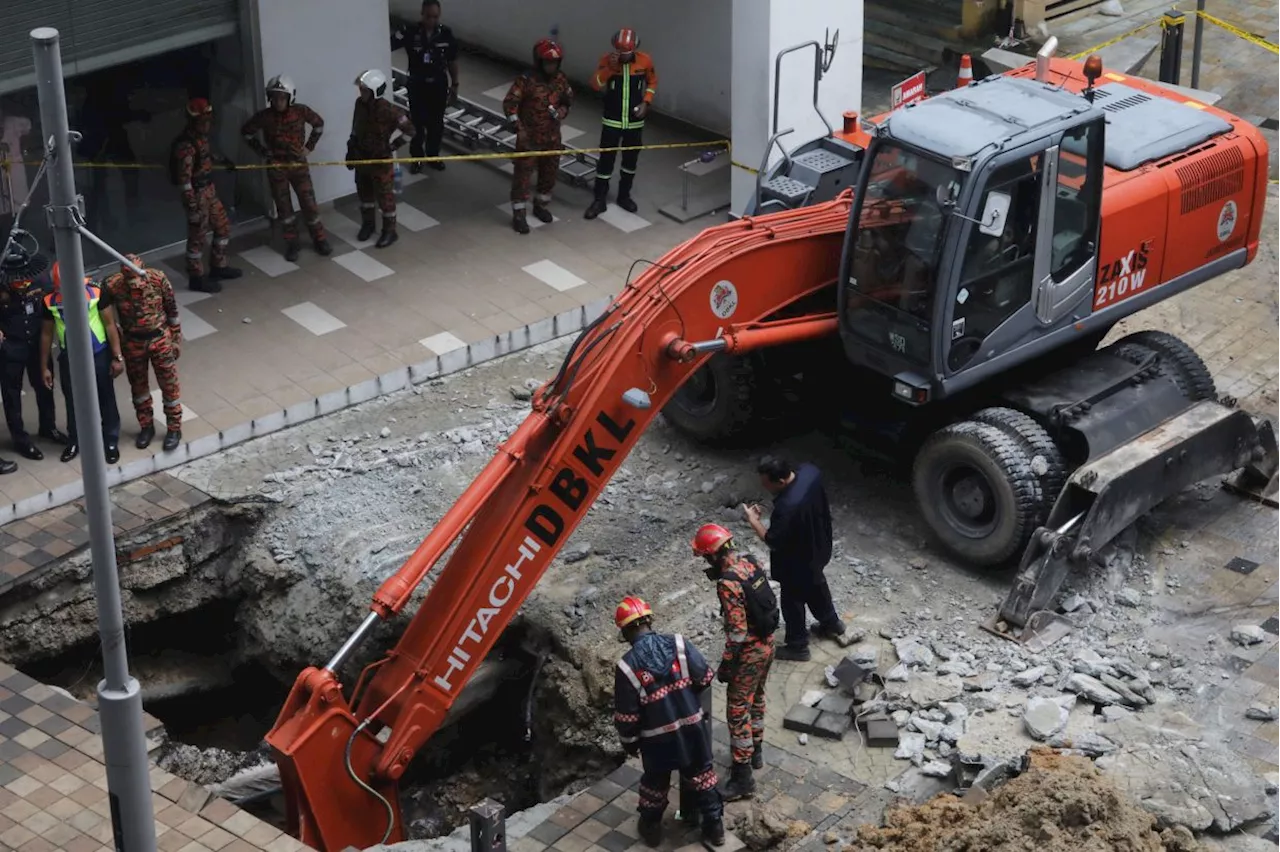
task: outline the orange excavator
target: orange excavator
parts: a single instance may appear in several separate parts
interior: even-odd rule
[[[792,151],[762,182],[757,214],[710,228],[652,263],[574,341],[558,373],[533,396],[532,411],[399,571],[382,585],[363,624],[326,664],[302,672],[267,739],[280,769],[292,835],[325,852],[404,839],[397,783],[657,412],[692,435],[713,440],[754,428],[769,354],[792,351],[775,373],[803,372],[809,389],[901,423],[921,513],[945,551],[978,566],[1021,564],[1018,577],[999,615],[1001,629],[1015,639],[1033,633],[1068,571],[1085,565],[1120,530],[1165,498],[1204,478],[1233,473],[1237,485],[1255,489],[1274,480],[1278,458],[1272,427],[1217,399],[1211,375],[1188,345],[1163,332],[1141,332],[1098,350],[1114,322],[1252,260],[1258,247],[1267,178],[1267,144],[1249,123],[1144,80],[1103,73],[1099,61],[1055,60],[1045,52],[1031,66],[939,95]],[[346,690],[337,674],[376,624],[399,613],[450,548],[454,548],[395,647]]]

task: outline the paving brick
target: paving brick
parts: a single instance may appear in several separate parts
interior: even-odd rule
[[[824,712],[820,713],[811,730],[816,736],[827,739],[840,740],[849,729],[852,723],[850,716],[846,714]]]
[[[854,700],[851,696],[832,693],[825,696],[817,705],[817,709],[823,712],[841,715],[848,715],[852,712]]]
[[[806,734],[813,733],[821,713],[817,708],[795,703],[787,713],[783,721],[784,729]]]

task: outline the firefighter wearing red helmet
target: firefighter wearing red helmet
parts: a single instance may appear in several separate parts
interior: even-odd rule
[[[631,195],[639,154],[645,118],[656,93],[658,77],[650,55],[638,50],[639,40],[634,30],[624,27],[615,33],[612,40],[613,51],[601,57],[592,81],[593,88],[603,95],[600,148],[633,148],[621,152],[621,173],[617,197],[617,205],[630,213],[638,209]],[[598,156],[594,198],[584,217],[592,220],[606,210],[610,182],[618,152],[605,150]]]
[[[533,68],[518,76],[503,100],[503,111],[516,133],[516,151],[552,151],[561,149],[561,125],[571,108],[574,94],[568,79],[560,70],[564,51],[557,42],[548,38],[536,42],[533,52]],[[558,175],[559,158],[554,156],[516,158],[514,162],[511,197],[513,215],[512,226],[517,233],[528,234],[530,229],[527,219],[530,180],[533,173],[537,174],[533,213],[540,222],[551,223],[554,218],[548,207]]]
[[[692,542],[693,553],[707,562],[706,576],[715,582],[724,623],[726,643],[719,672],[719,680],[727,685],[728,724],[732,754],[731,774],[723,792],[725,799],[731,801],[751,796],[755,790],[754,769],[762,769],[766,682],[774,656],[774,635],[780,620],[777,602],[767,578],[754,557],[737,551],[730,531],[718,524],[706,524],[699,529]]]
[[[179,188],[188,225],[186,260],[189,287],[193,290],[214,293],[222,291],[220,280],[236,279],[242,275],[241,270],[229,266],[228,254],[231,226],[225,209],[217,195],[213,180],[213,157],[209,140],[214,110],[208,99],[199,96],[188,101],[186,126],[171,146],[170,179]],[[213,235],[210,270],[206,276],[203,259],[205,240],[211,230]]]
[[[672,771],[678,771],[682,781],[682,815],[688,823],[701,824],[703,839],[714,846],[724,845],[723,803],[716,787],[717,781],[702,699],[715,676],[701,652],[681,635],[657,633],[652,628],[653,612],[645,601],[631,595],[622,600],[615,611],[615,623],[631,647],[617,664],[615,675],[615,726],[626,753],[641,758],[643,772],[640,780],[638,832],[647,845],[656,847],[662,842],[662,817],[667,805]]]

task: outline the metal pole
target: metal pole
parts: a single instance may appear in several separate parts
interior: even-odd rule
[[[1206,0],[1197,0],[1196,8],[1197,12],[1194,29],[1193,53],[1190,88],[1199,89],[1199,83],[1204,22],[1202,14],[1205,10]]]
[[[1159,73],[1159,82],[1180,85],[1180,67],[1185,19],[1185,15],[1177,10],[1171,10],[1163,14],[1161,21],[1162,34]]]
[[[76,196],[58,29],[40,28],[31,31],[42,131],[48,143],[50,194],[49,219],[54,234],[56,255],[60,265],[68,347],[75,411],[82,448],[81,461],[105,677],[98,685],[97,694],[115,849],[119,852],[153,852],[157,849],[139,682],[129,674],[102,435],[86,299],[82,293],[84,269],[79,232],[83,224]]]

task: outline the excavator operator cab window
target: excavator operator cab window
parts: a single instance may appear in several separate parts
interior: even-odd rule
[[[1042,185],[1043,152],[1038,152],[999,166],[991,172],[982,191],[977,197],[964,246],[960,283],[955,296],[947,352],[947,365],[951,371],[960,370],[980,351],[982,344],[991,333],[1031,300],[1034,281],[1036,244]],[[981,219],[992,209],[1004,209],[1007,204],[1007,212],[992,223]]]
[[[1098,228],[1103,170],[1103,137],[1105,126],[1100,120],[1068,130],[1061,141],[1055,201],[1051,275],[1055,283],[1060,284],[1082,267],[1093,262],[1096,251],[1095,238]]]
[[[869,345],[890,351],[925,367],[931,362],[931,323],[939,274],[941,247],[950,218],[947,204],[959,195],[965,177],[948,162],[913,152],[887,140],[879,140],[872,149],[867,187],[851,215],[858,216],[845,291],[845,328]]]

